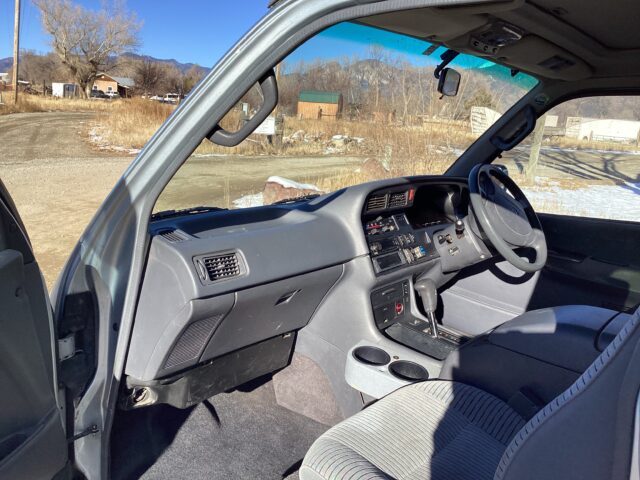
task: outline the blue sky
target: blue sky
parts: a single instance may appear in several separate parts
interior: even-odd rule
[[[127,5],[143,22],[141,33],[142,46],[138,52],[160,58],[173,58],[182,62],[191,62],[210,67],[245,33],[267,12],[268,0],[185,0],[181,2],[149,0],[128,0]],[[22,0],[21,37],[21,48],[43,52],[49,51],[48,39],[42,29],[39,13],[31,0]],[[12,56],[13,34],[14,0],[0,0],[0,58]],[[73,0],[89,9],[97,9],[103,3],[99,0]]]
[[[207,67],[213,66],[225,52],[267,12],[268,0],[186,0],[182,2],[160,2],[156,0],[128,0],[127,5],[143,23],[140,34],[141,46],[138,52],[161,59],[175,59],[184,63],[192,62]],[[428,42],[356,24],[338,24],[321,33],[301,46],[286,59],[286,66],[293,67],[300,59],[309,62],[318,59],[338,59],[346,57],[370,58],[370,45],[375,44],[385,47],[385,51],[418,66],[432,65],[438,63],[442,48],[428,56],[423,55],[424,50],[429,46]],[[42,29],[40,15],[32,0],[22,0],[21,37],[21,48],[43,52],[50,51],[49,39]],[[14,0],[0,0],[0,58],[12,56],[13,21]],[[475,57],[461,55],[450,65],[465,68],[487,68],[491,63]],[[103,4],[103,0],[73,0],[90,9],[97,9]],[[104,0],[108,6],[110,0]]]
[[[142,43],[139,53],[165,59],[173,58],[182,62],[191,62],[210,67],[246,32],[267,12],[268,0],[186,0],[172,11],[176,3],[153,0],[128,0],[127,5],[143,23],[140,35]],[[422,53],[429,43],[419,40],[358,25],[342,24],[333,27],[303,45],[287,59],[290,66],[300,60],[310,61],[317,59],[337,58],[344,56],[367,58],[370,45],[375,43],[398,52],[410,62],[417,65],[433,64],[438,58],[440,51],[426,58]],[[50,51],[48,36],[43,32],[39,12],[31,0],[22,0],[21,37],[21,48],[43,52]],[[12,56],[13,15],[14,0],[0,0],[0,58]],[[98,0],[73,0],[88,8],[99,8],[102,2]]]

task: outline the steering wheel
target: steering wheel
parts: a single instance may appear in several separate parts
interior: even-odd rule
[[[510,263],[517,268],[525,272],[536,272],[543,268],[547,259],[547,243],[540,222],[534,210],[522,191],[510,177],[498,167],[488,164],[475,166],[470,173],[468,182],[472,209],[481,227],[497,251]],[[528,247],[535,249],[535,259],[532,263],[515,253],[513,248]]]

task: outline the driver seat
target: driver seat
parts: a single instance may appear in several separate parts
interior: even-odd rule
[[[327,431],[311,447],[304,459],[299,474],[301,480],[419,479],[442,480],[471,480],[630,479],[637,406],[640,383],[640,309],[638,309],[616,337],[576,382],[527,421],[501,400],[477,388],[460,383],[436,380],[412,384],[394,392]],[[633,465],[634,473],[638,474],[638,465]]]

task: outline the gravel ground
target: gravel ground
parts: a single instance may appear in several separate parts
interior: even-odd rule
[[[66,259],[98,207],[131,161],[132,156],[119,156],[94,150],[83,138],[93,114],[87,113],[28,113],[0,116],[0,176],[7,187],[16,204],[30,236],[32,244],[48,285],[51,288]]]

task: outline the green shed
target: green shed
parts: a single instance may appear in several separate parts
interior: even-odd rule
[[[297,114],[300,119],[308,119],[334,120],[339,117],[342,110],[343,101],[342,100],[342,94],[338,92],[316,91],[307,90],[299,93],[297,108]]]

